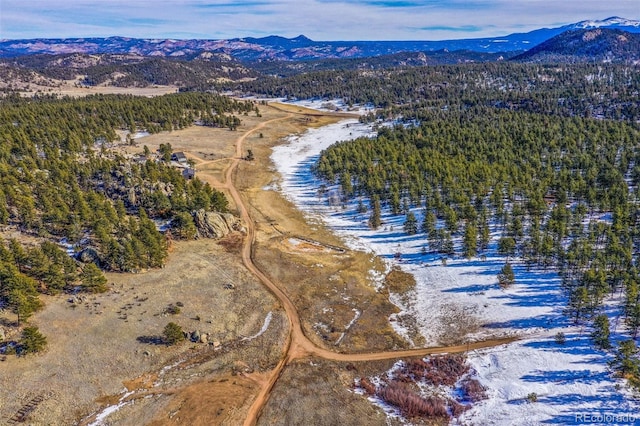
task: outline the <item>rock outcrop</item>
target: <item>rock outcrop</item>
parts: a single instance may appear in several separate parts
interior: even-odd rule
[[[212,238],[217,239],[225,236],[234,231],[245,233],[247,232],[240,219],[228,213],[207,212],[202,209],[195,212],[194,216],[194,220],[197,230],[197,236],[200,238]]]
[[[97,249],[93,247],[87,247],[77,254],[76,257],[78,260],[84,263],[95,263],[100,265],[101,259]]]

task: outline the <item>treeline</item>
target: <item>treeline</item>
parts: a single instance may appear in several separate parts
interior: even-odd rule
[[[347,104],[362,104],[371,103],[380,108],[385,108],[389,117],[419,113],[428,108],[460,108],[483,106],[565,116],[593,117],[637,121],[640,117],[640,107],[637,102],[637,94],[640,90],[640,70],[633,66],[609,64],[550,65],[491,62],[479,64],[447,65],[369,70],[334,71],[330,70],[306,73],[283,78],[269,77],[238,83],[225,83],[218,88],[279,97],[304,99],[313,98],[344,99]]]

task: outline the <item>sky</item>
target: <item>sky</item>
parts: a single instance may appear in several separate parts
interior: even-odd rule
[[[618,16],[630,19],[640,19],[640,0],[339,0],[250,0],[246,1],[218,0],[0,0],[0,39],[95,37],[121,36],[138,38],[221,39],[275,35],[294,37],[301,34],[318,41],[343,40],[438,40],[498,36],[545,27],[555,27],[580,21]]]

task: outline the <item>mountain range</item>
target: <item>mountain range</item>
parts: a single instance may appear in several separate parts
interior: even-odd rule
[[[558,35],[572,30],[613,29],[634,33],[640,33],[640,21],[614,17],[598,21],[582,21],[574,24],[553,28],[544,28],[525,33],[516,33],[501,37],[436,41],[314,41],[302,35],[294,38],[286,38],[278,36],[270,36],[262,38],[240,38],[224,40],[208,40],[142,39],[121,37],[12,40],[0,40],[0,57],[7,58],[26,55],[79,53],[90,54],[130,54],[143,56],[166,57],[188,60],[198,57],[203,52],[226,55],[240,61],[259,61],[272,60],[293,61],[319,59],[359,58],[394,54],[400,52],[413,52],[458,51],[462,50],[487,53],[506,52],[524,52]]]

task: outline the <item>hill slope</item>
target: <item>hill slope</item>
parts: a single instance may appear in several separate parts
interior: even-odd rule
[[[635,62],[640,60],[640,34],[628,32],[616,29],[599,28],[595,29],[581,29],[567,31],[544,42],[530,50],[512,59],[529,62],[599,62],[603,61],[618,62]]]

